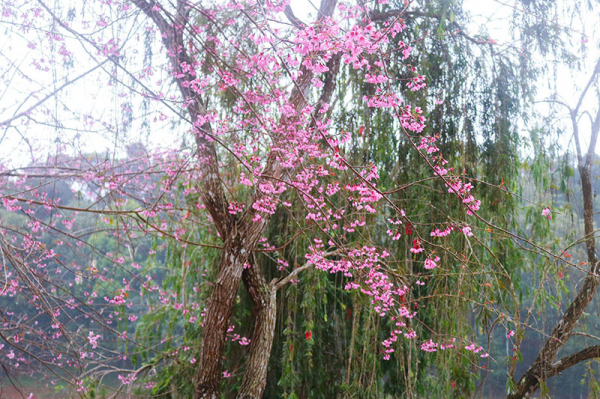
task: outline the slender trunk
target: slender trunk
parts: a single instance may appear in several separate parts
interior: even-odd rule
[[[238,237],[232,237],[225,245],[220,263],[218,276],[214,285],[214,289],[210,297],[204,322],[202,346],[200,360],[200,367],[196,384],[194,398],[219,398],[219,384],[221,379],[222,365],[226,334],[229,322],[243,270],[243,265],[247,260],[249,251],[245,249]]]
[[[244,270],[243,277],[243,281],[249,294],[250,294],[253,304],[254,328],[250,349],[250,353],[242,385],[238,394],[237,398],[242,399],[253,399],[262,397],[267,381],[267,374],[270,355],[274,337],[274,333],[276,321],[276,290],[274,286],[266,282],[260,270],[258,265],[252,265],[251,268]]]

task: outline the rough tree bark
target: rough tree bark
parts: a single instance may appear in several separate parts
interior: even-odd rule
[[[238,219],[228,213],[228,202],[221,182],[216,149],[213,142],[205,139],[213,134],[210,124],[206,123],[200,129],[196,137],[203,182],[201,189],[201,199],[212,218],[224,244],[218,275],[207,306],[198,375],[195,388],[194,398],[218,398],[226,333],[242,274],[244,264],[255,247],[269,219],[263,215],[263,221],[259,223],[252,222],[253,211],[248,212],[243,219]],[[261,397],[266,381],[266,369],[273,339],[273,330],[275,322],[275,287],[265,283],[258,271],[248,275],[248,288],[255,306],[255,334],[252,338],[251,351],[248,369],[240,395],[244,397]],[[172,69],[183,77],[175,79],[184,100],[192,102],[188,108],[192,124],[201,115],[206,113],[205,103],[183,83],[189,78],[181,69],[181,64],[193,65],[192,59],[187,52],[183,36],[188,22],[190,9],[186,0],[177,0],[177,14],[167,21],[160,12],[153,10],[156,3],[152,0],[131,0],[135,5],[153,21],[161,33],[163,44],[169,55]],[[298,113],[308,103],[306,98],[313,74],[301,66],[302,73],[291,92],[289,101]],[[271,154],[265,167],[262,180],[279,179],[283,172],[275,154]],[[337,0],[322,0],[317,20],[333,15]],[[257,191],[253,196],[252,203],[260,199],[263,194]],[[211,49],[204,49],[210,55]]]
[[[267,283],[258,264],[253,264],[250,268],[243,271],[243,282],[251,298],[253,305],[254,328],[250,348],[250,353],[241,387],[237,397],[241,399],[253,399],[262,397],[266,385],[269,360],[273,341],[276,322],[276,290],[273,284]]]
[[[559,349],[565,345],[586,308],[593,298],[600,284],[600,278],[598,274],[600,267],[596,250],[593,215],[593,192],[591,178],[592,166],[595,155],[595,149],[600,128],[600,107],[598,110],[592,123],[591,139],[587,153],[583,158],[579,136],[578,121],[579,111],[586,93],[600,74],[600,58],[591,77],[580,97],[578,103],[574,109],[563,103],[559,103],[569,108],[577,151],[578,167],[580,175],[584,206],[584,227],[587,257],[589,266],[589,271],[577,295],[553,330],[536,359],[516,385],[516,389],[507,396],[511,399],[529,397],[534,394],[540,386],[541,382],[559,374],[566,369],[580,362],[600,356],[600,346],[590,347],[554,362]]]
[[[246,370],[238,398],[243,399],[262,397],[266,384],[267,372],[274,335],[277,314],[276,309],[276,292],[292,279],[288,277],[281,281],[274,280],[270,283],[267,283],[258,264],[253,264],[251,268],[244,271],[243,276],[244,285],[252,300],[254,309],[254,329],[251,342],[249,359],[247,363]],[[323,115],[318,112],[323,103],[329,104],[336,87],[336,80],[339,69],[340,57],[337,53],[328,62],[329,71],[325,73],[323,89],[317,105],[312,125],[316,125],[317,119]],[[288,5],[288,13],[295,19]],[[297,270],[294,275],[298,274],[301,270]]]

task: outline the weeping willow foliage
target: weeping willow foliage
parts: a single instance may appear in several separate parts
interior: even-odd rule
[[[549,228],[545,221],[521,224],[518,195],[522,193],[523,172],[520,153],[526,141],[518,132],[527,122],[530,109],[526,102],[535,94],[535,80],[542,71],[535,63],[522,61],[535,52],[560,52],[559,39],[548,23],[537,22],[528,14],[515,15],[514,36],[518,36],[523,49],[499,50],[484,34],[469,36],[461,24],[468,20],[459,0],[426,0],[417,2],[417,10],[407,13],[407,31],[396,37],[414,48],[407,67],[400,51],[389,54],[389,71],[393,91],[402,93],[407,103],[422,106],[428,119],[426,134],[439,136],[438,147],[453,168],[476,187],[475,196],[482,201],[480,219],[471,218],[474,237],[467,241],[461,232],[430,240],[441,259],[441,266],[431,271],[423,269],[424,258],[410,254],[415,230],[425,237],[436,228],[442,230],[465,218],[465,209],[433,175],[389,112],[376,109],[356,100],[373,91],[362,75],[345,70],[340,74],[334,100],[337,110],[329,115],[339,131],[352,132],[351,144],[343,149],[352,163],[373,162],[381,172],[378,187],[384,191],[404,187],[388,196],[414,220],[414,226],[401,226],[402,240],[392,242],[385,233],[385,219],[393,213],[367,217],[366,224],[373,227],[368,240],[394,254],[391,272],[412,288],[405,301],[419,313],[413,325],[419,340],[398,340],[393,358],[383,361],[381,342],[388,337],[393,325],[374,311],[367,296],[345,290],[346,277],[308,269],[299,280],[278,292],[276,333],[271,355],[265,398],[386,397],[464,397],[475,393],[485,368],[501,375],[516,356],[489,360],[464,351],[423,352],[418,344],[431,338],[438,343],[457,338],[458,342],[479,342],[491,353],[502,353],[502,334],[516,327],[523,299],[532,295],[531,284],[544,278],[539,271],[552,264],[524,250],[506,232],[545,239]],[[159,370],[156,375],[147,375],[154,396],[178,398],[191,397],[202,330],[197,324],[189,323],[170,307],[147,303],[158,309],[139,323],[135,337],[149,349],[134,356],[137,361]],[[189,316],[200,317],[214,280],[220,250],[200,247],[185,247],[165,239],[163,290],[177,296],[177,302],[199,304]],[[253,267],[262,267],[268,280],[283,275],[277,259],[285,260],[292,267],[302,264],[311,239],[301,232],[311,227],[297,207],[278,211],[271,219],[265,238],[275,246],[291,243],[278,252],[255,252]],[[230,340],[226,352],[225,368],[231,376],[223,380],[222,392],[225,397],[233,396],[241,385],[248,348]],[[242,286],[231,322],[237,335],[252,336],[252,303]],[[190,241],[208,243],[215,238],[204,226],[188,227]],[[427,90],[412,93],[405,84],[417,73],[427,75]],[[523,5],[546,16],[554,2],[537,1]],[[377,11],[403,8],[404,2],[392,3]],[[221,100],[225,109],[235,101],[225,96]],[[294,193],[285,193],[283,199],[294,203]],[[189,195],[185,200],[189,206],[199,199]],[[184,343],[189,350],[169,352]],[[522,280],[523,272],[535,275],[532,279]],[[417,280],[425,281],[425,285],[414,285]],[[347,177],[339,175],[341,185]]]

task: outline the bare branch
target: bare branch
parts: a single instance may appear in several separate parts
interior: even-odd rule
[[[296,27],[301,29],[305,27],[305,25],[301,20],[296,17],[290,5],[286,5],[284,13],[290,22]]]
[[[589,80],[580,96],[577,104],[573,111],[574,113],[578,113],[580,107],[587,93],[587,92],[599,73],[600,73],[600,58],[599,58],[592,73]]]
[[[595,336],[591,334],[580,332],[574,332],[570,334],[572,335],[570,336],[582,336],[588,338],[589,338],[600,341],[600,337]]]
[[[564,357],[555,363],[553,364],[548,377],[554,376],[571,367],[581,362],[591,359],[600,357],[600,345],[596,345],[585,349],[572,355]]]
[[[284,277],[278,280],[276,279],[271,282],[271,285],[274,285],[276,291],[277,290],[278,290],[284,286],[299,275],[300,273],[313,267],[314,265],[315,264],[309,262],[304,265],[293,270],[291,273]]]
[[[33,110],[54,96],[65,88],[91,73],[110,61],[112,60],[109,58],[94,67],[81,74],[75,78],[67,81],[50,93],[31,106],[26,110],[21,112],[6,120],[0,122],[0,126],[8,125],[13,121],[21,117],[29,114]]]
[[[271,281],[271,285],[274,286],[275,290],[278,290],[297,277],[300,273],[313,267],[315,265],[311,262],[307,262],[305,265],[298,267],[286,276],[279,279],[274,279]],[[323,257],[338,255],[340,255],[340,253],[336,251],[330,252],[323,254]]]
[[[228,212],[228,204],[222,184],[218,163],[218,158],[214,143],[206,138],[204,132],[208,132],[208,136],[212,136],[212,127],[207,120],[195,134],[203,177],[202,200],[214,221],[223,240],[231,233],[233,220],[232,216]],[[204,102],[200,96],[193,92],[189,85],[184,84],[186,74],[182,70],[181,64],[194,65],[187,52],[183,40],[183,27],[171,27],[161,14],[153,9],[155,1],[148,2],[144,0],[131,0],[137,7],[155,22],[161,33],[164,46],[168,50],[172,68],[180,76],[184,77],[175,79],[179,89],[184,99],[193,101],[192,106],[188,107],[193,124],[199,117],[207,112]]]

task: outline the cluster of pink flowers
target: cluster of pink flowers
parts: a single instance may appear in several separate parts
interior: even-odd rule
[[[478,354],[479,352],[483,352],[480,356],[481,358],[485,358],[489,356],[489,354],[484,351],[483,347],[480,346],[476,344],[473,343],[466,346],[465,345],[465,350],[470,351],[471,351],[475,354]]]
[[[368,297],[377,315],[393,319],[395,330],[383,343],[385,359],[389,357],[398,338],[417,339],[417,332],[405,323],[417,314],[405,301],[412,288],[418,289],[441,266],[439,257],[427,247],[427,241],[415,231],[410,254],[423,260],[426,277],[401,286],[390,276],[386,262],[390,254],[360,236],[368,225],[366,219],[383,212],[381,202],[386,197],[378,186],[379,172],[375,165],[351,166],[344,154],[353,138],[349,132],[336,131],[335,124],[327,117],[331,104],[315,101],[313,91],[322,87],[332,59],[338,56],[344,66],[364,73],[365,81],[375,88],[363,99],[365,106],[391,112],[412,140],[418,137],[416,148],[431,165],[434,177],[445,181],[449,193],[456,195],[470,215],[479,210],[481,202],[472,195],[473,186],[455,175],[441,156],[434,136],[420,136],[426,127],[423,109],[405,103],[399,94],[391,92],[385,54],[401,49],[403,59],[408,58],[413,48],[402,41],[393,49],[390,41],[406,28],[399,17],[381,27],[365,20],[363,7],[339,4],[337,18],[326,18],[282,34],[267,23],[259,30],[252,23],[238,36],[220,35],[191,22],[187,62],[171,63],[166,71],[145,65],[136,76],[141,80],[162,87],[165,80],[173,78],[188,95],[187,99],[144,88],[144,97],[158,102],[179,103],[183,111],[190,110],[195,97],[221,96],[223,91],[233,94],[233,107],[226,113],[219,110],[194,108],[191,130],[201,141],[220,144],[219,151],[229,154],[235,168],[224,162],[216,164],[229,191],[222,212],[235,219],[249,215],[249,219],[261,224],[282,207],[288,208],[297,200],[306,222],[324,235],[314,238],[305,255],[306,262],[325,272],[344,274],[346,290],[357,290]],[[84,292],[87,306],[114,305],[105,322],[109,325],[117,320],[138,321],[138,315],[126,315],[117,308],[133,303],[132,281],[140,288],[139,295],[154,295],[159,305],[176,312],[188,323],[198,323],[198,303],[185,302],[177,293],[169,291],[133,261],[136,255],[128,242],[148,236],[173,240],[184,249],[188,245],[189,220],[196,222],[216,237],[220,236],[205,205],[195,198],[187,210],[180,195],[195,197],[198,183],[209,177],[199,167],[212,161],[206,157],[195,160],[195,153],[174,150],[141,157],[135,167],[106,161],[90,167],[89,160],[80,160],[77,182],[83,187],[84,195],[107,206],[101,219],[117,240],[128,244],[116,254],[102,253],[98,255],[119,270],[127,268],[130,259],[134,277],[122,283],[125,288],[104,297],[103,303],[96,292]],[[75,226],[76,216],[53,216],[60,222],[47,226],[36,219],[34,207],[19,199],[5,196],[1,203],[7,211],[16,212],[27,206],[29,234],[23,239],[22,250],[41,252],[34,264],[39,271],[60,260],[60,251],[43,248],[38,234],[60,228],[69,231]],[[395,214],[384,229],[394,245],[400,240],[403,221],[409,237],[413,226],[404,211],[392,207]],[[109,268],[77,267],[74,285],[81,285],[87,278],[114,284]],[[99,35],[94,40],[99,55],[112,59],[123,56],[120,40]],[[205,55],[193,48],[195,40],[212,45],[216,54],[227,54],[227,63],[205,64]],[[215,19],[232,11],[252,9],[254,2],[231,2],[206,13]],[[277,21],[287,2],[266,2],[260,13],[248,13]],[[473,235],[470,226],[454,224],[443,229],[436,228],[429,236],[441,238],[458,229],[467,237]],[[49,212],[58,210],[61,202],[31,190],[31,197]],[[62,57],[75,58],[62,36],[52,34],[43,40],[62,43],[56,49]],[[426,77],[411,69],[412,77],[406,86],[413,91],[426,89]],[[307,77],[312,87],[299,95],[304,101],[290,99],[290,89]],[[15,296],[22,288],[17,278],[10,280],[1,295]],[[451,347],[429,340],[420,344],[423,351],[432,352]],[[80,337],[96,349],[102,336],[90,331]],[[275,253],[279,273],[293,272],[288,262]],[[229,341],[249,346],[251,340],[234,333],[230,328]],[[60,313],[52,313],[56,339],[62,337]],[[252,202],[244,203],[235,200],[239,191],[252,192]],[[257,50],[253,55],[241,50],[240,40],[248,40]],[[100,14],[94,26],[108,27],[112,21]],[[166,121],[168,111],[155,111],[155,123]],[[262,251],[274,251],[275,247],[264,239],[258,244]],[[118,377],[125,386],[136,380],[135,374]],[[144,198],[135,210],[125,197]],[[169,11],[154,4],[151,12],[164,15]],[[351,246],[343,242],[350,235],[360,238]],[[174,59],[184,48],[170,49],[169,56]],[[127,330],[114,332],[114,337],[127,338]],[[162,251],[154,248],[147,252],[150,259]],[[75,301],[64,301],[66,307],[76,308]],[[550,209],[546,207],[541,214],[551,219]],[[84,119],[91,127],[95,122],[91,115]],[[88,345],[82,357],[91,358]],[[152,179],[153,173],[161,173],[162,179]],[[467,346],[477,354],[482,348]],[[130,109],[130,105],[122,104],[123,113]],[[147,33],[154,33],[155,27],[147,26]],[[119,11],[125,12],[130,5],[123,5]],[[250,263],[244,262],[243,269],[251,268]],[[287,71],[294,82],[290,86]],[[46,67],[38,60],[40,70]],[[13,350],[7,356],[15,358]]]

